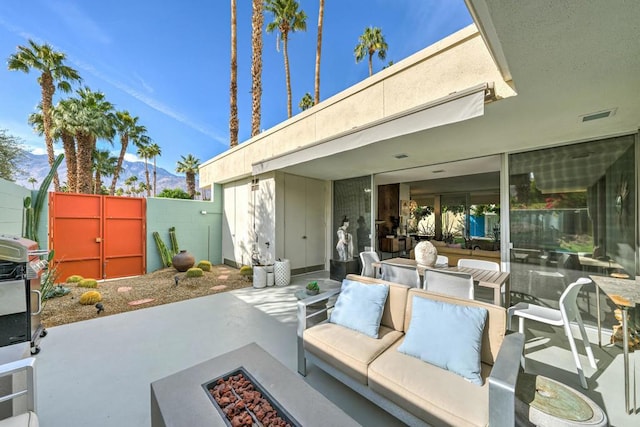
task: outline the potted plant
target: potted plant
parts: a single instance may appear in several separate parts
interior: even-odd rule
[[[317,283],[317,281],[311,281],[313,282],[309,282],[306,287],[306,293],[309,295],[316,295],[318,294],[320,289]]]

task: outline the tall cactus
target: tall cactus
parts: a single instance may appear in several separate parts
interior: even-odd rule
[[[171,248],[173,255],[177,254],[179,251],[179,246],[177,240],[175,231],[175,227],[170,227],[169,230],[169,235],[171,243]]]
[[[50,171],[41,184],[34,200],[30,197],[25,197],[24,201],[25,215],[25,224],[24,237],[31,240],[38,242],[38,231],[42,209],[47,197],[49,187],[58,167],[62,162],[64,155],[60,154],[56,159],[53,164]]]

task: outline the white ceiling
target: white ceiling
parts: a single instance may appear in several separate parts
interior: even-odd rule
[[[637,131],[640,123],[640,26],[637,22],[640,12],[640,1],[576,1],[538,0],[531,2],[514,2],[510,0],[467,0],[476,20],[506,77],[513,76],[512,85],[519,95],[485,105],[485,116],[380,142],[333,156],[317,159],[287,168],[287,172],[329,180],[341,179],[385,172],[380,178],[383,183],[420,181],[431,177],[433,168],[459,172],[461,166],[470,165],[468,173],[499,169],[496,154],[595,139]],[[618,109],[612,117],[583,123],[580,116],[612,108]],[[393,155],[406,152],[408,158],[396,159]],[[451,165],[445,163],[461,159],[474,159]]]

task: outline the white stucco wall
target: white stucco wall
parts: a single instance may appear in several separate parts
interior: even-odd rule
[[[485,83],[493,83],[497,97],[506,97],[514,95],[513,90],[504,82],[475,26],[471,25],[464,29],[381,71],[342,92],[217,156],[204,163],[200,169],[200,185],[228,182],[251,175],[253,163],[303,147],[352,129],[402,112],[459,91]]]

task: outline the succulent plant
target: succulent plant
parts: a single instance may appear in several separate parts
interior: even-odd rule
[[[247,265],[243,265],[240,269],[240,274],[244,276],[252,276],[253,272],[252,267]]]
[[[81,295],[79,302],[83,305],[93,305],[102,300],[102,298],[101,294],[97,291],[87,291]]]
[[[94,279],[90,278],[86,278],[79,281],[77,284],[78,287],[89,288],[97,288],[98,286],[98,282]]]
[[[313,291],[319,291],[320,289],[318,285],[317,281],[312,281],[307,284],[306,289]]]
[[[195,267],[191,267],[193,268],[189,268],[186,272],[186,277],[199,277],[203,276],[203,271],[201,268]]]
[[[77,283],[84,279],[82,276],[78,275],[71,275],[73,276],[69,276],[66,280],[66,283]]]
[[[197,264],[197,268],[199,268],[204,271],[211,271],[212,266],[211,262],[210,262],[206,260],[202,260]]]

